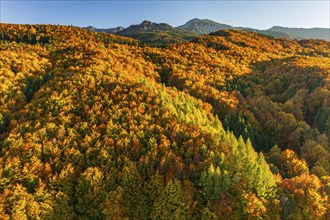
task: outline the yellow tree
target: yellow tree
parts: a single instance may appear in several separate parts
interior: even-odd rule
[[[304,174],[290,179],[284,179],[280,185],[286,194],[282,199],[282,201],[286,201],[286,205],[283,208],[283,213],[289,216],[282,216],[283,218],[302,219],[325,219],[325,215],[329,208],[329,202],[327,193],[325,191],[324,186],[318,177],[314,175]],[[288,207],[293,207],[288,213]]]

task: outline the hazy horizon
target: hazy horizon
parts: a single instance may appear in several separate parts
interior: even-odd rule
[[[17,1],[1,0],[1,22],[6,23],[31,24],[51,24],[70,25],[83,27],[90,26],[94,26],[98,28],[110,28],[120,26],[127,27],[133,24],[140,24],[143,20],[147,20],[158,23],[167,23],[173,26],[178,26],[194,18],[207,19],[233,26],[241,26],[260,29],[267,29],[275,26],[279,26],[297,28],[329,28],[329,10],[330,5],[329,1],[219,1],[125,1],[31,1]]]

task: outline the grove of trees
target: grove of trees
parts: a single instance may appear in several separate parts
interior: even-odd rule
[[[136,40],[103,33],[97,33],[71,26],[45,25],[17,25],[0,23],[0,219],[7,219],[330,219],[330,165],[330,43],[322,40],[295,40],[277,39],[254,33],[232,30],[225,30],[199,37],[188,43],[173,44],[164,48],[142,45]]]

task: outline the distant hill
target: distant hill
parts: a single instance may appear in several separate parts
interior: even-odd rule
[[[200,19],[196,18],[187,22],[183,25],[176,27],[178,28],[187,31],[193,32],[199,35],[203,35],[220,30],[227,29],[232,29],[233,27],[229,25],[218,23],[214,21],[207,19]]]
[[[266,30],[262,30],[250,28],[242,27],[235,27],[234,29],[247,31],[250,32],[260,33],[261,34],[271,36],[276,38],[280,38],[295,39],[302,39],[299,37],[295,36],[285,33],[276,31]]]
[[[328,28],[308,28],[310,29],[304,28],[292,28],[277,26],[275,26],[265,31],[271,31],[280,32],[294,36],[296,36],[293,38],[301,37],[299,38],[312,39],[321,39],[325,40],[330,41],[330,29]]]
[[[222,24],[208,19],[200,19],[196,18],[187,22],[183,25],[177,27],[177,28],[188,31],[192,32],[199,35],[205,35],[219,30],[230,29],[235,29],[258,33],[271,36],[278,38],[299,39],[317,39],[330,40],[330,29],[324,28],[312,28],[308,29],[304,28],[290,28],[275,26],[271,28],[266,30],[262,30],[245,27],[234,27],[226,24]]]
[[[168,24],[164,23],[156,23],[149,21],[145,20],[140,24],[132,25],[125,29],[120,32],[121,35],[127,35],[125,36],[135,35],[136,33],[147,32],[166,31],[175,31],[177,30]]]
[[[196,34],[175,28],[168,24],[164,23],[156,23],[149,21],[144,20],[141,24],[136,25],[132,25],[122,31],[115,33],[121,36],[125,36],[134,38],[148,44],[156,46],[165,46],[170,44],[183,42],[188,41],[196,37]]]
[[[245,31],[254,32],[279,38],[298,39],[302,39],[302,37],[294,36],[291,34],[275,30],[263,30],[255,29],[247,27],[236,27],[225,24],[220,23],[207,19],[201,19],[195,18],[176,28],[192,32],[198,35],[206,35],[220,30],[231,29],[243,30]]]
[[[84,28],[92,31],[101,32],[102,32],[114,34],[120,31],[124,30],[124,27],[119,26],[115,28],[102,29],[94,27],[95,26],[89,26]]]
[[[86,27],[84,28],[92,31],[109,33],[133,38],[152,46],[161,46],[161,47],[176,43],[180,43],[189,41],[200,35],[206,35],[221,30],[232,29],[258,33],[278,38],[297,39],[299,40],[304,39],[321,39],[330,41],[330,29],[322,28],[313,28],[309,29],[299,28],[290,28],[275,26],[266,30],[262,30],[245,27],[236,27],[220,23],[207,19],[201,19],[195,18],[190,20],[184,24],[177,27],[173,27],[166,23],[157,23],[146,20],[139,24],[132,25],[126,28],[119,26],[115,28],[101,29],[91,26]]]

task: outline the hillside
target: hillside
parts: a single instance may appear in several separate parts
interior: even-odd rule
[[[0,23],[0,215],[2,219],[329,219],[330,99],[330,43],[322,40],[292,40],[278,39],[256,33],[237,30],[223,30],[195,38],[190,42],[177,43],[164,47],[154,47],[131,38],[96,32],[70,26],[48,25],[17,25]],[[144,22],[142,30],[173,29],[165,25]],[[152,44],[164,45],[164,42],[154,40]]]
[[[124,30],[124,27],[119,26],[115,28],[109,28],[105,29],[97,28],[93,26],[87,26],[89,27],[85,27],[85,29],[98,32],[103,32],[113,34],[117,33]]]
[[[303,39],[303,38],[295,36],[285,33],[276,31],[268,30],[260,30],[252,28],[241,27],[237,27],[233,29],[239,30],[251,32],[253,32],[265,35],[270,36],[277,38],[281,38],[292,39],[290,40],[296,39],[300,40]]]
[[[217,31],[225,29],[229,29],[233,28],[232,26],[224,24],[221,24],[208,19],[200,19],[196,18],[187,22],[183,25],[176,27],[179,29],[186,30],[184,31],[189,31],[195,33],[199,35],[203,35],[211,33]]]
[[[172,44],[179,43],[188,42],[201,35],[206,35],[221,30],[240,30],[257,33],[270,36],[277,38],[298,39],[298,40],[305,39],[321,39],[330,41],[329,35],[330,33],[330,29],[322,28],[314,28],[310,29],[298,28],[286,28],[278,26],[273,27],[267,30],[261,30],[253,28],[243,27],[234,27],[229,25],[223,24],[207,19],[202,19],[194,18],[184,24],[177,27],[173,27],[165,23],[157,23],[145,20],[141,24],[133,25],[126,28],[119,26],[115,28],[102,29],[91,26],[85,27],[85,29],[97,32],[101,32],[113,34],[129,37],[136,39],[143,43],[153,46],[164,47]]]
[[[278,38],[297,39],[299,40],[304,39],[320,39],[330,41],[330,28],[290,28],[275,26],[269,29],[265,30],[261,30],[253,28],[245,27],[236,27],[225,24],[220,23],[207,19],[201,19],[195,18],[190,20],[184,24],[177,27],[179,29],[187,31],[192,32],[198,35],[206,35],[216,31],[229,29],[240,30],[258,33]]]
[[[166,46],[170,44],[177,43],[186,42],[196,37],[196,35],[192,33],[175,28],[167,24],[163,23],[158,24],[150,21],[144,21],[140,24],[136,25],[132,25],[125,29],[121,31],[116,33],[117,35],[129,37],[139,40],[144,43],[155,46]]]
[[[266,31],[272,31],[284,33],[290,35],[304,39],[321,39],[325,40],[330,41],[330,28],[292,28],[277,26],[275,26],[271,28]]]

